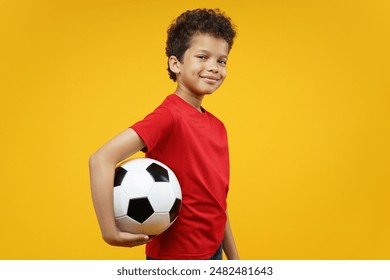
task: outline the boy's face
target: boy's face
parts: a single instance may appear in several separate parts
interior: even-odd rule
[[[223,38],[217,38],[205,33],[199,33],[194,35],[191,41],[190,47],[187,49],[181,62],[177,61],[177,70],[176,75],[179,89],[193,95],[203,95],[212,93],[221,86],[226,76],[226,66],[229,50],[228,44]]]

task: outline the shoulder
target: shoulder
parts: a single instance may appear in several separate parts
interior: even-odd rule
[[[152,115],[160,116],[166,118],[172,119],[173,117],[172,111],[173,113],[174,109],[174,106],[175,108],[174,102],[170,94],[162,101],[162,103],[158,106],[149,114],[146,116],[148,117]]]
[[[162,110],[172,115],[174,113],[176,106],[177,108],[177,103],[175,99],[174,95],[170,94],[172,95],[168,95],[165,99],[156,109],[157,110]]]
[[[151,130],[156,129],[160,129],[163,127],[168,128],[172,126],[172,121],[173,123],[174,119],[172,112],[172,103],[169,97],[169,96],[165,98],[165,99],[161,104],[156,107],[153,111],[148,114],[141,120],[134,124],[132,127],[139,129],[139,127],[147,128],[147,129]]]

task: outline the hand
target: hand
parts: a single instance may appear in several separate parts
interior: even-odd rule
[[[109,244],[113,246],[130,247],[133,247],[142,245],[149,242],[150,240],[148,235],[142,234],[134,234],[126,232],[116,231],[114,235],[110,237],[110,236],[105,237],[103,235],[103,239]]]

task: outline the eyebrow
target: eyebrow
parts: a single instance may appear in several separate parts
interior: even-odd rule
[[[210,54],[210,51],[203,49],[199,49],[201,50],[196,50],[196,52],[200,52],[203,53]],[[229,55],[224,55],[224,54],[217,57],[222,58],[226,58],[227,60],[228,56]]]

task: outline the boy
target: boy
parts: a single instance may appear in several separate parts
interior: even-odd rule
[[[116,136],[90,157],[90,170],[92,197],[103,238],[109,245],[131,247],[146,244],[146,254],[148,259],[222,259],[222,247],[228,259],[239,259],[228,217],[226,202],[229,180],[229,162],[226,130],[222,122],[200,106],[204,96],[213,93],[224,81],[226,74],[226,63],[235,35],[235,31],[228,17],[218,10],[197,9],[185,12],[177,18],[169,28],[166,49],[168,60],[168,70],[170,78],[178,83],[176,91],[167,97],[163,103],[143,120],[135,124]],[[118,163],[140,150],[144,151],[148,157],[161,161],[172,169],[181,184],[183,197],[181,211],[177,220],[168,230],[150,240],[146,235],[121,232],[116,228],[113,216],[113,181],[115,168]]]

